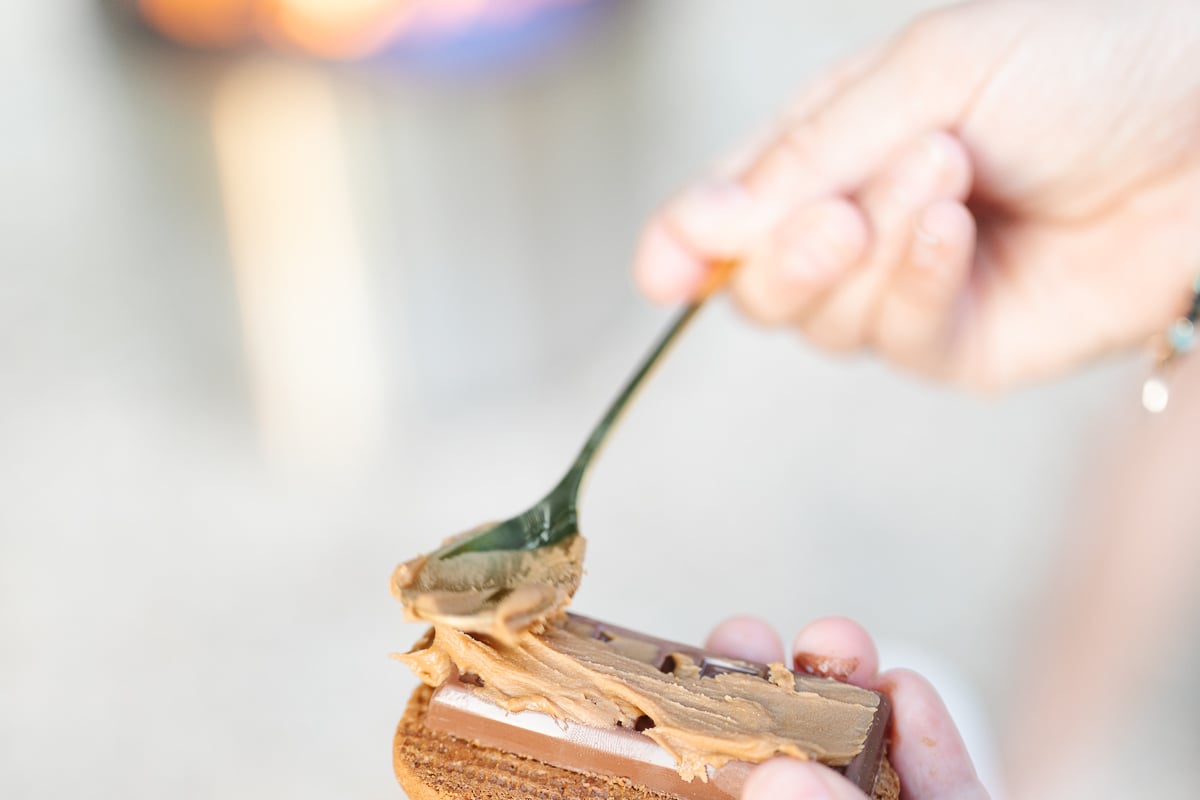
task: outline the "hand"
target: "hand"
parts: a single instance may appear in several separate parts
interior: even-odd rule
[[[731,291],[749,315],[764,323],[795,325],[819,346],[840,352],[869,346],[902,367],[976,388],[993,389],[1057,373],[1088,358],[1145,341],[1181,312],[1200,264],[1200,4],[1192,0],[1058,0],[1054,2],[990,1],[954,6],[926,15],[879,50],[865,53],[823,76],[788,110],[767,142],[714,178],[698,182],[656,214],[643,233],[635,270],[644,292],[659,301],[680,301],[695,291],[713,260],[738,260]]]
[[[893,704],[893,731],[888,757],[900,777],[903,795],[908,800],[986,800],[988,794],[979,781],[958,732],[934,689],[921,676],[906,670],[892,670],[878,675],[878,656],[871,638],[858,624],[844,618],[824,618],[802,629],[793,646],[794,664],[804,671],[833,677],[888,694]],[[742,800],[865,800],[865,795],[842,776],[818,764],[781,757],[757,767],[746,782]],[[706,648],[726,655],[767,663],[784,661],[783,646],[777,634],[765,622],[741,616],[720,624],[708,638]]]

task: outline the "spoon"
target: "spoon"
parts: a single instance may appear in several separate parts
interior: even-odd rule
[[[733,267],[732,261],[715,266],[695,300],[674,318],[601,418],[564,476],[543,498],[527,510],[502,522],[488,524],[455,537],[432,553],[401,565],[393,577],[393,590],[405,606],[410,617],[449,624],[462,630],[493,634],[509,640],[514,632],[546,618],[570,600],[582,576],[583,540],[578,531],[578,499],[585,475],[618,419],[655,365],[708,299],[725,281]]]

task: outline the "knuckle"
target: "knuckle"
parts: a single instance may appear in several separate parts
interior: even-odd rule
[[[742,314],[759,324],[768,327],[778,327],[789,322],[789,308],[775,297],[742,280],[734,282],[730,292],[735,305]]]

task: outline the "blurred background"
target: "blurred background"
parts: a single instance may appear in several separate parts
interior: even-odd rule
[[[459,530],[521,510],[555,482],[595,419],[668,317],[636,296],[628,271],[639,222],[678,185],[774,113],[803,81],[840,56],[890,33],[933,3],[861,0],[839,3],[570,0],[354,0],[75,2],[20,4],[6,19],[0,145],[0,769],[0,797],[400,797],[390,769],[391,734],[415,681],[388,656],[419,636],[387,592],[392,567]],[[763,614],[789,637],[805,620],[832,612],[857,617],[882,639],[886,653],[921,653],[957,675],[980,731],[1003,731],[1031,667],[1025,652],[1057,574],[1071,558],[1066,535],[1136,390],[1142,363],[1120,363],[993,401],[967,397],[896,375],[867,359],[829,359],[789,334],[753,329],[720,300],[697,323],[648,388],[595,469],[583,505],[590,573],[574,605],[590,615],[695,643],[730,613]],[[1127,725],[1156,735],[1128,740],[1075,786],[1082,796],[1194,796],[1197,694],[1185,678],[1199,648],[1189,635],[1184,659],[1147,667],[1152,688]],[[980,751],[981,767],[995,774],[996,754]]]

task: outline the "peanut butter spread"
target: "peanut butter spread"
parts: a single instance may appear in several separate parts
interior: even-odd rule
[[[671,669],[639,659],[639,641],[618,639],[598,640],[571,629],[570,623],[559,617],[540,632],[519,632],[506,641],[467,634],[451,625],[437,623],[411,653],[396,656],[429,685],[438,686],[456,673],[470,675],[482,697],[511,712],[538,711],[560,719],[600,727],[617,725],[640,730],[676,758],[680,775],[686,780],[707,780],[709,767],[716,769],[731,761],[761,762],[777,754],[816,759],[831,765],[844,765],[861,751],[879,701],[874,693],[827,679],[794,675],[780,664],[771,665],[768,678],[732,672],[705,678],[690,655],[679,653],[667,660]]]
[[[519,632],[539,627],[550,617],[559,615],[577,589],[582,577],[586,541],[581,535],[575,534],[557,543],[532,550],[512,550],[462,553],[445,559],[440,556],[457,543],[478,533],[478,529],[450,539],[439,550],[401,564],[394,572],[391,584],[392,592],[404,605],[406,617],[473,633],[485,634],[513,644]]]
[[[815,759],[833,766],[847,765],[862,749],[879,703],[875,693],[828,679],[794,675],[781,664],[772,664],[765,676],[729,672],[706,677],[690,654],[674,653],[664,661],[653,645],[629,636],[608,636],[602,641],[573,625],[564,610],[581,581],[585,541],[579,534],[538,549],[450,553],[454,545],[477,532],[470,531],[445,543],[440,550],[399,565],[392,578],[392,593],[403,603],[407,619],[430,622],[434,627],[411,652],[397,656],[427,684],[437,687],[455,674],[470,675],[481,697],[510,712],[539,711],[558,719],[598,727],[618,725],[641,731],[675,757],[681,778],[707,780],[709,772],[732,761],[758,763],[778,754]]]

